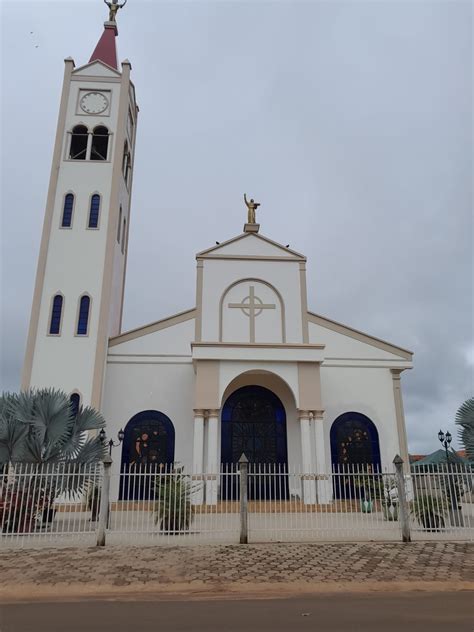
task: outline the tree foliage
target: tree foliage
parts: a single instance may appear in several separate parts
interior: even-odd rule
[[[105,447],[98,437],[89,432],[103,428],[106,421],[99,412],[88,406],[76,412],[66,393],[51,388],[25,391],[18,394],[5,392],[0,398],[0,463],[66,463],[88,464],[100,461],[105,455]]]
[[[456,414],[455,423],[461,426],[459,433],[459,437],[466,450],[466,456],[470,462],[474,462],[474,396],[464,402],[459,408]]]

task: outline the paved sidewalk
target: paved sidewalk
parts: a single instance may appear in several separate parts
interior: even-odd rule
[[[177,593],[206,593],[206,597],[233,593],[248,594],[284,592],[288,594],[345,590],[443,590],[474,589],[474,544],[458,542],[407,543],[275,544],[227,545],[180,547],[124,547],[47,549],[7,551],[0,554],[0,600],[54,597],[64,598],[87,595],[98,598],[110,595],[152,594],[162,596]]]

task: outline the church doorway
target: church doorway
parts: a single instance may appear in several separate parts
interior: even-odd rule
[[[269,465],[268,472],[276,463],[282,472],[286,472],[287,460],[287,436],[285,408],[278,397],[270,390],[257,385],[248,385],[240,388],[229,396],[222,409],[221,437],[221,459],[224,464],[237,464],[242,454],[246,455],[250,465],[249,492],[249,499],[266,498],[286,497],[287,480],[265,475],[265,465]],[[230,490],[226,480],[221,487],[221,497],[236,497],[237,489]],[[261,473],[252,476],[252,471]]]
[[[344,477],[344,472],[364,471],[381,472],[380,450],[378,432],[374,423],[363,414],[355,412],[348,412],[339,416],[334,422],[331,428],[330,435],[332,463],[334,472],[342,475],[334,478],[334,491],[337,498],[353,498],[357,496],[357,492],[354,488],[353,477]]]
[[[160,466],[168,467],[174,463],[175,439],[175,431],[173,423],[165,414],[155,410],[141,411],[129,420],[125,428],[122,451],[121,470],[124,474],[128,473],[160,470]],[[143,481],[133,476],[121,476],[119,495],[120,500],[129,500],[148,499],[152,497],[151,481],[153,477],[143,477]]]

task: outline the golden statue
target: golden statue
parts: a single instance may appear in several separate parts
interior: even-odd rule
[[[244,194],[244,201],[248,209],[248,223],[251,224],[255,224],[256,222],[256,212],[257,208],[262,204],[254,202],[254,199],[250,199],[250,201],[247,200],[246,194]]]
[[[107,1],[109,0],[104,0],[104,2],[109,8],[109,21],[114,22],[116,22],[116,15],[119,9],[123,8],[126,4],[128,0],[124,0],[123,4],[118,4],[118,0],[112,0],[112,2]]]

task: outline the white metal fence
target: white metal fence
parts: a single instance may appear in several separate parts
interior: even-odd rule
[[[17,464],[0,467],[0,546],[7,547],[46,545],[70,545],[78,543],[92,545],[96,543],[96,522],[103,471],[103,464],[93,465],[61,463],[57,464]]]
[[[115,499],[109,502],[109,516],[106,539],[108,543],[134,543],[151,542],[158,544],[190,544],[198,541],[202,543],[231,543],[239,540],[239,503],[234,491],[239,485],[240,472],[235,465],[222,466],[218,474],[188,474],[180,465],[163,467],[157,466],[127,467],[119,474],[111,476],[111,489],[116,491]],[[215,490],[220,490],[220,499],[213,503],[205,502],[205,498],[216,497]]]
[[[62,464],[11,464],[0,469],[0,546],[4,547],[110,544],[172,544],[280,541],[349,541],[429,539],[474,540],[474,470],[469,466],[455,465],[424,468],[404,473],[400,459],[392,471],[380,471],[372,466],[339,466],[326,473],[305,472],[301,467],[276,464],[241,464],[222,465],[217,473],[190,473],[180,466],[129,466],[120,473],[111,475],[110,463],[96,465]]]

